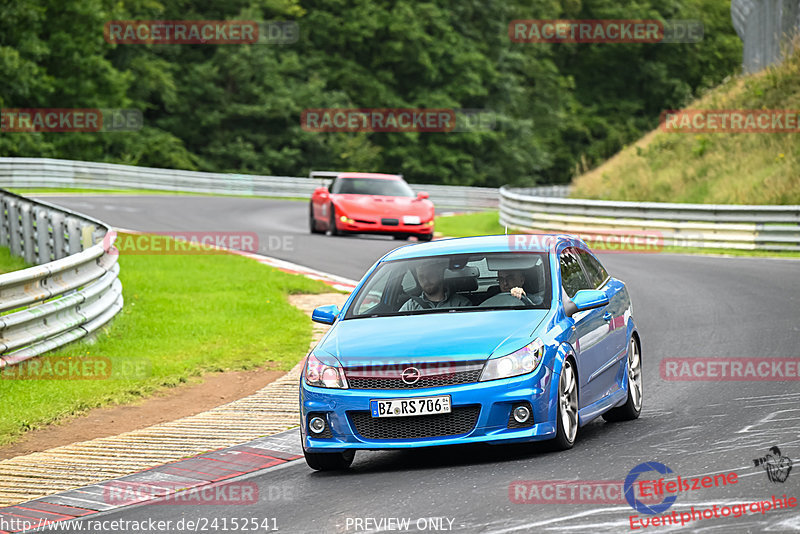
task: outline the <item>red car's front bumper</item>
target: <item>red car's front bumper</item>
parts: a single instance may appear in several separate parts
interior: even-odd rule
[[[398,234],[407,235],[431,235],[434,230],[433,224],[424,223],[420,224],[405,224],[402,220],[398,220],[397,224],[385,224],[379,220],[373,223],[351,219],[344,221],[340,219],[336,221],[337,229],[342,232],[359,233],[368,233],[388,235],[394,235]]]

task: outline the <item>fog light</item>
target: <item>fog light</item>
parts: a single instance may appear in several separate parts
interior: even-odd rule
[[[521,405],[514,408],[513,413],[513,419],[519,423],[523,423],[527,422],[530,417],[531,413],[527,406]]]
[[[309,428],[313,434],[320,434],[325,430],[326,424],[325,420],[322,418],[317,416],[310,419],[309,424]]]

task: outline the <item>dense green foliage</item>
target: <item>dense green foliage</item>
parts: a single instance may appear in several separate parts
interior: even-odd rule
[[[728,3],[717,0],[448,0],[383,2],[372,0],[173,0],[14,0],[0,3],[0,107],[135,108],[144,111],[144,129],[135,133],[0,133],[0,155],[91,160],[164,167],[262,174],[305,175],[310,168],[402,172],[413,182],[485,185],[565,182],[578,170],[594,166],[655,125],[662,110],[676,108],[737,69],[742,47],[731,26]],[[697,44],[529,44],[509,42],[508,27],[511,19],[701,19],[705,25],[705,39]],[[292,45],[123,45],[104,41],[103,24],[110,20],[157,20],[297,20],[301,37]],[[479,108],[496,113],[495,130],[457,133],[315,133],[302,130],[299,116],[304,109],[335,107]]]

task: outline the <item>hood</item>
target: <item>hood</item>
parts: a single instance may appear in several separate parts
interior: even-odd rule
[[[323,342],[315,348],[315,352],[323,351],[335,356],[344,367],[371,365],[377,360],[379,364],[446,361],[453,362],[484,360],[495,353],[499,355],[510,353],[521,348],[534,339],[533,334],[547,314],[549,310],[491,310],[493,311],[443,313],[401,316],[351,319],[339,321]]]
[[[364,195],[338,194],[332,196],[338,211],[346,216],[353,217],[373,216],[378,217],[401,217],[405,215],[416,215],[427,219],[432,217],[434,212],[432,203],[427,200],[420,200],[410,197],[398,197],[371,195]]]

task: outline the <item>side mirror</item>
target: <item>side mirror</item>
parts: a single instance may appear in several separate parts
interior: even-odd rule
[[[571,300],[564,303],[564,309],[567,316],[571,317],[578,312],[602,307],[608,304],[609,300],[607,296],[603,291],[597,290],[579,290]]]
[[[329,325],[334,323],[340,311],[336,305],[327,305],[315,308],[312,313],[312,321]]]
[[[429,198],[429,194],[427,192],[421,191],[417,193],[417,200],[422,200],[427,199]]]

